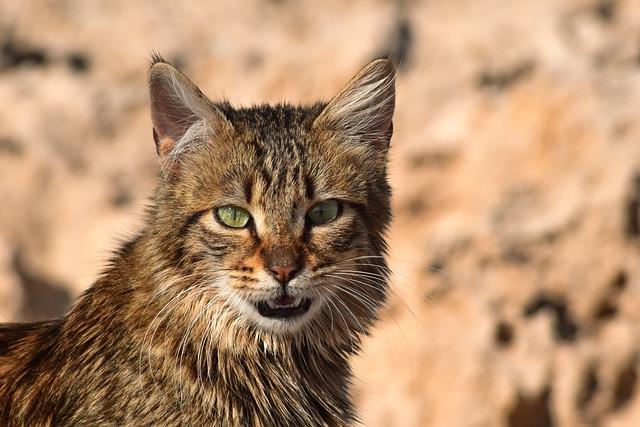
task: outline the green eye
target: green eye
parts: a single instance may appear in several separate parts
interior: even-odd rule
[[[241,228],[245,227],[248,223],[251,217],[248,211],[242,208],[235,206],[224,206],[216,209],[216,214],[219,220],[225,225],[232,228]]]
[[[310,221],[315,225],[320,225],[328,223],[332,221],[337,217],[339,209],[339,205],[337,201],[333,200],[328,200],[317,204],[310,208],[307,214]]]

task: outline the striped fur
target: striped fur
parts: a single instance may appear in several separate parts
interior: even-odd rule
[[[163,169],[144,229],[116,253],[107,269],[63,318],[38,323],[0,325],[0,425],[152,425],[341,426],[356,422],[349,394],[351,375],[348,359],[357,351],[386,298],[388,273],[384,235],[390,221],[390,195],[386,167],[394,103],[394,68],[386,59],[368,64],[330,103],[304,107],[281,105],[235,109],[227,103],[212,103],[184,75],[158,57],[149,72],[154,138]],[[292,322],[263,318],[253,307],[254,302],[275,296],[281,287],[266,272],[267,261],[276,257],[298,260],[304,267],[289,285],[290,293],[313,300],[310,311]],[[226,229],[214,218],[213,209],[228,203],[246,208],[253,216],[249,228]],[[304,215],[315,202],[328,199],[340,201],[340,215],[328,225],[312,226]]]

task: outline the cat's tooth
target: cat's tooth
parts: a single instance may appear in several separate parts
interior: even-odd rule
[[[302,297],[298,296],[299,297],[296,297],[292,304],[292,306],[296,307],[299,306],[302,301]]]
[[[267,300],[267,303],[269,307],[273,309],[277,308],[277,307],[274,301],[272,300]]]

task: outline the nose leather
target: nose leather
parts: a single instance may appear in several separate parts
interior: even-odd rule
[[[262,255],[264,255],[265,267],[269,272],[281,285],[286,286],[287,283],[292,280],[299,271],[301,267],[300,251],[292,246],[277,246],[271,248]]]
[[[298,267],[295,265],[289,265],[285,266],[281,265],[270,266],[270,271],[273,276],[277,280],[282,284],[288,283],[295,275],[297,271]]]

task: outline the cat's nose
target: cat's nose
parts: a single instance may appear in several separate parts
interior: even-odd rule
[[[270,267],[270,271],[274,278],[283,285],[286,285],[295,275],[298,271],[298,265],[276,265]]]

